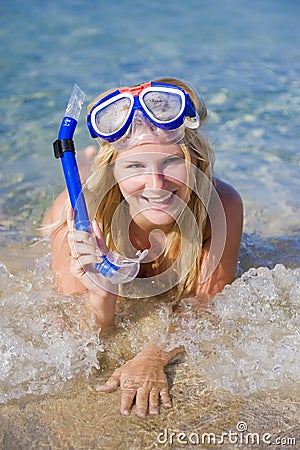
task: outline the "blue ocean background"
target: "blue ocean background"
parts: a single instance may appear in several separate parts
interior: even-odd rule
[[[153,323],[121,323],[117,342],[110,346],[96,337],[88,328],[83,332],[79,326],[81,314],[73,300],[53,293],[48,242],[41,242],[37,228],[46,209],[64,186],[61,163],[54,158],[52,144],[55,139],[74,83],[78,84],[87,96],[85,105],[104,90],[167,76],[177,77],[191,84],[205,100],[209,113],[206,131],[216,153],[216,175],[233,185],[241,194],[245,209],[245,223],[236,282],[221,295],[216,309],[221,325],[199,327],[199,319],[183,328],[178,340],[186,343],[196,367],[190,379],[181,373],[181,366],[176,369],[180,381],[174,381],[172,395],[179,403],[183,392],[188,400],[175,410],[173,422],[192,430],[196,421],[194,416],[203,402],[204,419],[217,431],[218,417],[243,417],[278,431],[286,428],[279,423],[284,418],[286,427],[296,421],[295,391],[299,377],[298,356],[300,275],[300,2],[296,0],[174,0],[167,2],[156,0],[88,1],[72,0],[0,0],[0,159],[0,280],[1,284],[0,351],[0,403],[21,399],[28,394],[38,395],[43,400],[45,395],[62,391],[70,380],[77,382],[80,375],[90,376],[93,367],[98,366],[97,352],[110,347],[115,366],[124,358],[117,350],[136,352],[150,333],[159,330],[160,321],[167,323],[164,306]],[[84,408],[85,414],[101,414],[93,430],[96,441],[101,430],[106,430],[107,448],[153,448],[141,444],[130,444],[128,427],[116,417],[120,393],[100,401],[103,408],[95,409],[95,397],[88,390],[85,385],[70,395],[67,402],[56,403],[50,420],[51,407],[45,406],[41,417],[56,430],[61,417],[69,417],[69,405],[74,397],[73,418]],[[38,413],[27,405],[20,426],[5,426],[15,437],[15,448],[29,448],[40,429],[37,424],[23,447],[18,444],[17,433],[35,423]],[[213,386],[225,389],[210,401],[201,395],[197,369],[202,366],[209,376],[209,389]],[[83,110],[75,134],[77,152],[93,142],[88,132]],[[139,438],[145,436],[145,427],[131,421],[131,427]],[[255,396],[259,390],[272,398],[263,404]],[[282,392],[286,403],[276,403],[273,389]],[[242,396],[243,406],[233,397],[227,398],[225,391]],[[3,409],[2,426],[13,411]],[[82,424],[79,418],[67,422],[76,429]],[[62,424],[62,435],[75,434]],[[189,392],[191,379],[199,396]],[[67,409],[61,416],[56,412],[64,403]],[[149,424],[146,442],[153,442]],[[80,448],[79,441],[72,446],[68,442],[64,448]],[[208,359],[200,351],[203,347],[212,356]],[[78,397],[78,391],[85,393],[83,398]]]
[[[299,177],[300,45],[299,17],[300,5],[297,0],[278,1],[266,0],[214,0],[207,2],[196,0],[165,2],[154,0],[147,4],[140,0],[84,2],[76,0],[22,2],[2,0],[1,5],[1,95],[0,99],[1,127],[0,147],[1,151],[0,218],[4,220],[11,219],[8,227],[1,225],[6,240],[15,231],[19,238],[27,238],[24,230],[39,222],[41,214],[41,200],[44,207],[63,185],[60,163],[53,158],[52,147],[74,81],[88,94],[86,104],[105,89],[116,86],[132,84],[163,76],[181,77],[199,91],[206,102],[210,113],[207,130],[216,152],[216,174],[231,183],[240,191],[245,203],[245,232],[262,237],[283,239],[290,255],[279,253],[270,264],[283,260],[294,265],[299,263],[299,202],[300,194]],[[76,133],[75,141],[77,150],[92,142],[85,125],[85,115],[83,111]]]

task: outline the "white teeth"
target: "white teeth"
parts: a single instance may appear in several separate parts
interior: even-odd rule
[[[161,204],[166,202],[172,197],[173,193],[171,191],[169,194],[163,197],[143,197],[146,198],[150,203]]]

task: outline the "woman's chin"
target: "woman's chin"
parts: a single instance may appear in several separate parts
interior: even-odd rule
[[[139,222],[141,223],[154,225],[160,227],[162,227],[167,226],[173,224],[176,220],[176,219],[173,214],[168,213],[168,212],[157,209],[153,209],[153,210],[148,209],[148,210],[143,212],[143,213],[138,214],[134,219],[137,223]]]

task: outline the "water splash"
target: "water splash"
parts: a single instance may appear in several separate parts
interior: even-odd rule
[[[195,319],[195,312],[187,310],[176,319],[177,330],[169,347],[177,346],[180,342],[184,344],[194,370],[206,373],[209,385],[223,388],[233,393],[247,395],[260,390],[279,389],[295,393],[300,368],[299,364],[298,351],[300,342],[298,329],[300,288],[300,269],[288,269],[278,263],[272,270],[265,267],[251,269],[216,296],[212,312],[204,311]]]
[[[0,403],[4,403],[10,399],[22,397],[27,394],[40,394],[54,392],[62,388],[67,380],[71,379],[79,373],[86,377],[90,374],[93,367],[98,367],[97,353],[101,348],[98,337],[93,328],[93,322],[92,318],[83,319],[83,305],[79,299],[54,295],[47,283],[47,279],[40,276],[41,269],[36,269],[22,275],[13,275],[1,262],[0,267],[0,279],[3,292],[0,301],[2,313],[0,319]]]
[[[27,394],[40,395],[59,391],[65,386],[67,381],[82,376],[88,378],[94,368],[106,368],[108,363],[112,371],[139,352],[150,341],[160,339],[162,345],[172,348],[184,344],[194,379],[205,378],[208,386],[219,387],[236,394],[247,395],[262,390],[278,389],[288,393],[295,393],[299,370],[297,352],[299,341],[298,323],[300,288],[300,268],[290,269],[278,264],[272,269],[265,267],[251,268],[216,297],[212,308],[196,312],[186,307],[176,316],[172,315],[170,306],[162,300],[152,301],[142,299],[125,301],[118,314],[116,332],[100,340],[95,330],[93,318],[86,312],[82,300],[74,296],[68,297],[53,292],[49,266],[49,255],[35,256],[36,263],[28,262],[30,269],[23,267],[9,271],[4,263],[0,263],[0,279],[2,290],[0,302],[2,310],[0,321],[0,402],[4,403],[11,399],[21,398]],[[167,329],[173,320],[176,330],[170,341],[166,342]],[[102,359],[98,358],[102,351]]]

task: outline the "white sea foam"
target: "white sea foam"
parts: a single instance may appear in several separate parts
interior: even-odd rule
[[[277,265],[273,270],[263,267],[252,269],[245,273],[230,286],[226,287],[222,293],[216,296],[213,309],[194,318],[194,312],[186,310],[182,318],[177,319],[177,330],[169,347],[176,347],[180,342],[184,344],[194,371],[202,371],[206,373],[209,385],[221,387],[236,394],[249,395],[260,390],[280,389],[284,391],[296,391],[298,385],[299,369],[299,348],[300,342],[299,329],[300,269],[290,270],[281,265]]]
[[[71,379],[76,375],[80,374],[86,377],[90,374],[92,367],[98,367],[97,353],[101,348],[91,320],[83,321],[82,316],[82,304],[74,302],[74,298],[68,298],[53,294],[38,270],[33,270],[29,273],[15,275],[9,272],[2,262],[0,268],[0,280],[3,293],[1,297],[0,338],[0,403],[29,394],[42,394],[56,391],[62,388],[67,380]],[[39,265],[44,262],[40,260]]]
[[[99,368],[98,355],[104,350],[116,366],[146,345],[148,341],[160,337],[163,343],[171,319],[169,307],[161,302],[157,304],[155,313],[152,305],[149,311],[149,300],[136,300],[131,313],[123,315],[117,322],[117,332],[106,341],[100,340],[95,329],[93,320],[86,312],[80,299],[56,294],[52,288],[48,265],[49,255],[38,258],[33,269],[13,274],[1,262],[0,277],[2,290],[0,328],[0,403],[29,394],[39,395],[58,391],[72,378],[82,376],[86,378],[91,374],[93,367]],[[298,329],[300,288],[300,269],[289,269],[280,264],[271,269],[265,267],[251,268],[215,298],[214,306],[209,312],[205,311],[195,317],[193,311],[185,310],[175,320],[176,331],[168,345],[172,347],[183,344],[186,349],[193,373],[205,371],[209,385],[221,387],[232,392],[247,395],[260,390],[280,389],[284,391],[295,389],[299,371],[298,361],[299,335]],[[244,254],[240,263],[245,265],[248,255]]]

